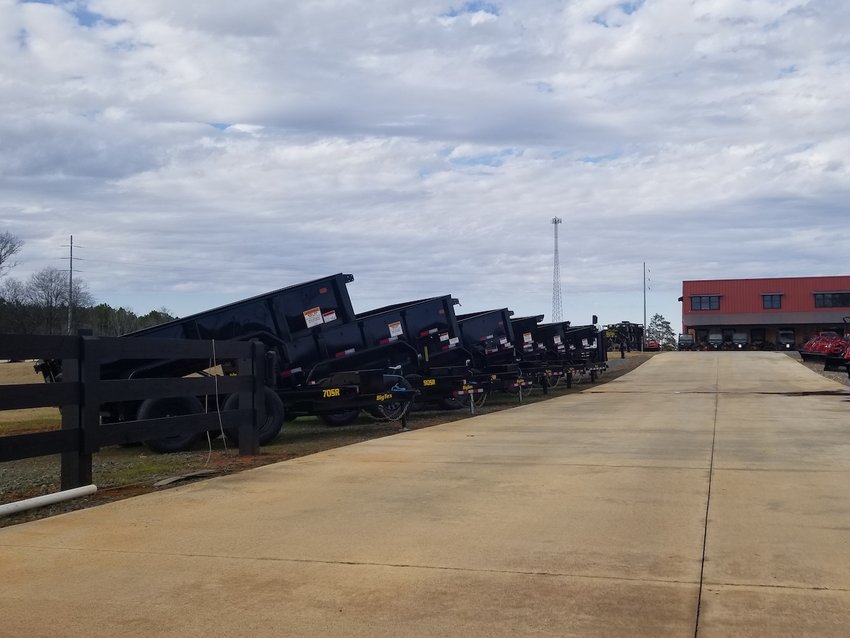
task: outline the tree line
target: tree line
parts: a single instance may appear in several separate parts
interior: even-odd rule
[[[23,246],[23,241],[10,233],[4,231],[0,236],[0,313],[0,333],[15,334],[73,334],[82,329],[91,330],[95,336],[116,336],[175,319],[165,307],[140,315],[124,307],[115,308],[105,303],[96,303],[85,282],[76,277],[69,287],[69,273],[54,267],[47,267],[33,274],[25,282],[5,275],[17,264],[12,260]]]

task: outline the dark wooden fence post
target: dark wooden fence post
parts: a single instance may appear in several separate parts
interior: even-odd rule
[[[239,393],[238,406],[240,410],[253,408],[252,418],[248,421],[243,421],[238,428],[239,454],[249,456],[259,454],[258,428],[265,419],[265,408],[263,364],[265,348],[262,343],[256,342],[252,344],[250,358],[238,360],[238,375],[243,376],[252,376],[253,383],[251,391],[243,391]]]
[[[75,448],[61,453],[60,485],[62,490],[71,489],[91,484],[92,480],[92,459],[91,454],[84,454],[84,433],[82,429],[82,412],[85,393],[81,385],[76,399],[73,403],[61,406],[61,430],[76,430]],[[77,337],[74,357],[62,359],[62,383],[78,383],[81,379],[81,371],[84,355],[82,337]]]

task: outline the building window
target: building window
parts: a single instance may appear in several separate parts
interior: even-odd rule
[[[838,292],[834,293],[815,293],[815,307],[822,308],[827,308],[836,307],[840,308],[845,307],[850,307],[850,292]]]
[[[762,294],[763,302],[763,309],[781,309],[781,294]]]
[[[719,310],[719,302],[720,296],[716,295],[711,296],[691,296],[691,311],[706,310]]]

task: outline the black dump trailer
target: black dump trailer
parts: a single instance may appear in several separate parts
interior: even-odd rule
[[[258,433],[260,444],[268,443],[277,436],[284,420],[307,415],[317,415],[329,425],[344,425],[356,419],[361,409],[378,412],[389,418],[403,418],[416,394],[397,371],[416,364],[418,354],[408,343],[400,342],[372,345],[365,342],[355,316],[346,285],[354,280],[352,275],[341,273],[277,290],[125,335],[125,337],[214,340],[258,340],[266,346],[266,412],[268,417]],[[194,373],[204,374],[211,362],[181,359],[148,361],[123,359],[103,366],[101,374],[104,379],[179,377]],[[103,422],[152,418],[164,415],[158,399],[104,405]],[[190,448],[198,437],[174,437],[148,442],[157,451],[177,451]],[[48,381],[60,374],[57,362],[45,362],[39,367]],[[236,396],[219,398],[225,410],[236,406]]]
[[[446,295],[390,305],[358,314],[357,320],[367,345],[382,345],[397,341],[404,341],[414,348],[418,356],[416,364],[405,367],[401,372],[412,388],[418,391],[417,402],[435,403],[445,407],[458,407],[457,400],[470,395],[484,394],[486,387],[472,381],[473,374],[470,368],[473,356],[463,345],[454,307],[459,301],[450,295]]]
[[[550,387],[556,387],[568,374],[561,357],[547,349],[540,335],[539,329],[544,315],[536,315],[524,317],[511,318],[511,322],[516,341],[516,348],[521,358],[519,364],[525,377],[533,379],[535,383],[541,386],[545,394]]]
[[[644,334],[644,325],[632,323],[628,321],[623,321],[616,324],[612,324],[608,326],[605,332],[607,342],[614,345],[619,349],[619,344],[625,344],[627,351],[641,351]]]
[[[599,373],[607,369],[607,344],[605,333],[598,330],[595,325],[571,326],[570,322],[559,322],[555,323],[541,324],[534,327],[532,335],[537,351],[545,351],[545,357],[552,369],[559,369],[570,387],[575,374],[589,374],[592,381],[595,381]]]
[[[489,389],[513,393],[521,393],[532,389],[533,380],[525,377],[519,363],[520,359],[514,346],[514,333],[511,321],[512,311],[506,308],[459,315],[457,316],[463,344],[473,355],[472,365],[476,372],[475,380],[481,383],[489,383]]]
[[[569,326],[564,329],[564,337],[572,368],[582,374],[588,374],[594,382],[599,374],[607,369],[608,352],[606,335],[604,331],[600,331],[595,325],[585,325],[581,326]]]

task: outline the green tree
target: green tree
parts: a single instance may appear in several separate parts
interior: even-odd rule
[[[175,319],[178,317],[173,316],[167,308],[163,307],[157,310],[153,310],[146,314],[139,317],[139,328],[146,328],[161,324]]]
[[[676,348],[676,333],[672,328],[670,322],[665,319],[662,315],[656,313],[650,320],[647,330],[647,340],[653,340],[658,342],[663,350],[665,347]]]

